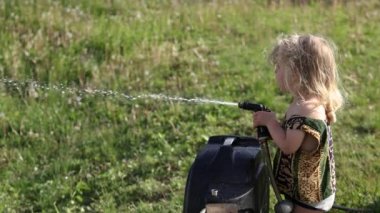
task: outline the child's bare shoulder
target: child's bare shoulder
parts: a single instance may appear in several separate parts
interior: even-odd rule
[[[300,104],[297,111],[299,112],[297,113],[301,116],[307,117],[315,119],[326,120],[326,115],[324,106],[315,102],[305,102],[301,104]]]

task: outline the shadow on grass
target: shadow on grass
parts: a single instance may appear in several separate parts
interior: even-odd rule
[[[380,199],[379,197],[376,201],[366,206],[358,207],[348,207],[340,205],[335,204],[331,212],[337,213],[340,212],[344,212],[361,213],[371,213],[380,212]]]
[[[370,212],[380,212],[380,196],[379,199],[378,197],[376,201],[371,204],[370,204],[364,208],[369,210],[367,211]]]

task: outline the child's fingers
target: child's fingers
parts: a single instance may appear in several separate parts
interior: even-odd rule
[[[258,125],[259,121],[259,116],[257,112],[255,113],[253,113],[253,126],[255,129]]]

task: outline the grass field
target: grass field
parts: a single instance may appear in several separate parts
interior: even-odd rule
[[[144,94],[162,94],[189,98],[198,97],[229,101],[251,100],[265,104],[282,116],[289,100],[288,96],[280,95],[275,85],[272,67],[267,63],[266,56],[277,36],[290,33],[311,33],[327,36],[335,42],[339,49],[338,58],[342,84],[347,98],[345,108],[338,113],[338,122],[333,126],[338,187],[336,203],[350,207],[367,208],[380,212],[380,88],[380,24],[380,4],[378,0],[359,0],[329,8],[317,3],[301,6],[284,5],[268,7],[265,1],[232,0],[202,1],[64,0],[1,0],[0,5],[0,160],[0,212],[181,212],[187,172],[196,155],[209,136],[223,134],[253,135],[251,114],[232,107],[206,104],[185,104],[173,101],[163,101],[148,99],[129,100],[118,96],[82,93],[86,88],[109,90],[134,96]]]

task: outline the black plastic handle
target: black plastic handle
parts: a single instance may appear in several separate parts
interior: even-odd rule
[[[242,109],[251,111],[255,112],[260,111],[270,111],[265,105],[253,103],[245,101],[244,102],[240,102],[238,105],[238,107]],[[270,138],[270,134],[266,126],[258,126],[257,129],[257,136],[259,140],[259,141],[266,140]]]

